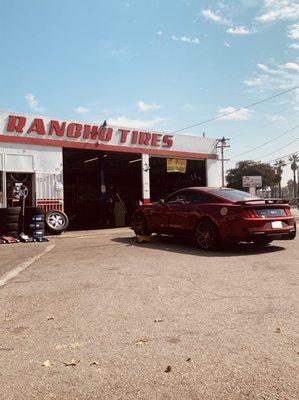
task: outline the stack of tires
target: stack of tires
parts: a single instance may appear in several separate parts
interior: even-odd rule
[[[17,238],[19,234],[21,207],[14,207],[10,208],[0,208],[0,236],[4,235],[9,236],[13,236],[11,237]]]
[[[44,208],[40,207],[26,207],[25,209],[24,228],[24,233],[25,233],[30,237],[37,240],[42,240],[45,235],[45,212]]]

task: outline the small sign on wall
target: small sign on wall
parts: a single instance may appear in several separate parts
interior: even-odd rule
[[[181,173],[185,174],[186,172],[187,164],[187,160],[179,159],[167,159],[167,172],[170,173]]]

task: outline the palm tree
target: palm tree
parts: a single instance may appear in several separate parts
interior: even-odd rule
[[[275,165],[277,177],[278,177],[278,182],[279,192],[278,196],[281,197],[281,184],[283,168],[286,164],[284,160],[282,159],[280,159],[276,161],[274,165]]]
[[[291,162],[291,168],[293,172],[293,180],[294,184],[293,191],[293,196],[295,199],[296,195],[296,172],[298,168],[299,156],[298,154],[297,154],[290,156],[288,160]]]

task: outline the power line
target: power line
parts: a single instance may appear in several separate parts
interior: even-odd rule
[[[287,147],[299,140],[299,138],[297,138],[295,139],[282,147],[280,147],[280,149],[274,151],[262,156],[263,157],[261,157],[255,160],[259,160],[267,157]]]
[[[278,157],[274,159],[267,161],[264,162],[266,163],[270,163],[278,160],[281,159],[291,156],[295,154],[299,154],[299,150],[298,150],[294,152],[283,156]]]
[[[258,120],[257,123],[252,124],[244,128],[245,131],[254,127],[258,126],[259,122],[263,121],[265,118],[264,116]],[[273,120],[273,121],[268,122],[260,126],[258,129],[260,129],[277,124],[277,121]],[[245,133],[241,131],[241,132],[231,138],[233,141],[241,136],[245,135],[243,134]],[[281,110],[275,113],[275,115],[280,115],[285,111],[290,109],[289,105],[288,107]],[[297,113],[298,113],[298,110],[293,111],[295,112],[289,113],[282,118],[288,117],[288,118]]]
[[[278,93],[269,97],[263,99],[259,101],[249,104],[245,106],[242,106],[232,111],[226,113],[220,114],[211,118],[192,125],[188,126],[185,127],[175,131],[169,132],[172,134],[177,133],[183,131],[187,129],[193,128],[212,121],[223,118],[224,117],[235,113],[244,109],[247,109],[275,98],[287,93],[295,90],[299,88],[299,86],[295,86],[295,87],[289,89]]]
[[[230,158],[233,159],[242,156],[260,148],[268,144],[285,135],[293,131],[299,127],[299,124],[294,127],[273,138],[264,143],[249,150],[232,157]]]

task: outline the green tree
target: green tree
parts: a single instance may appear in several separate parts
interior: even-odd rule
[[[243,161],[239,161],[234,168],[228,170],[226,177],[227,185],[229,187],[241,190],[245,190],[242,186],[242,176],[262,176],[262,188],[271,187],[278,183],[278,178],[275,172],[275,168],[269,164],[260,162],[256,162],[251,160],[247,160]]]
[[[283,168],[286,164],[284,160],[282,159],[280,159],[276,161],[274,165],[276,169],[276,173],[278,182],[279,192],[278,196],[281,197],[281,184]]]
[[[289,157],[289,161],[291,162],[291,168],[293,172],[293,196],[295,199],[296,195],[296,172],[298,168],[299,156],[298,154],[296,154]]]

